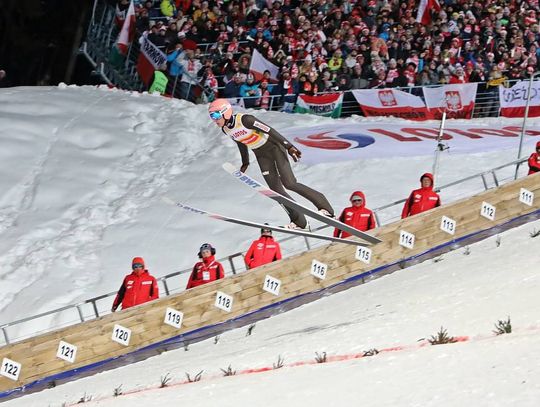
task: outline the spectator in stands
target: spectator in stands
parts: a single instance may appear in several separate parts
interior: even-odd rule
[[[162,0],[160,4],[160,9],[163,16],[170,18],[176,17],[176,6],[173,0]]]
[[[132,261],[132,273],[125,277],[112,305],[111,311],[114,313],[121,304],[123,310],[159,298],[158,286],[155,278],[149,274],[148,270],[145,267],[145,263],[143,257],[135,257]]]
[[[183,73],[183,68],[182,61],[184,57],[183,47],[181,43],[177,43],[175,46],[175,50],[167,55],[167,61],[170,63],[169,68],[169,75],[175,82],[179,76]]]
[[[260,104],[260,99],[253,97],[257,97],[261,95],[261,90],[260,92],[259,84],[255,83],[255,79],[252,74],[248,74],[247,77],[246,83],[242,84],[240,88],[240,97],[244,98],[244,105],[246,108],[250,108]]]
[[[367,231],[376,227],[376,220],[372,211],[365,206],[366,202],[364,193],[361,191],[354,191],[350,197],[351,206],[344,209],[338,219],[342,222],[355,228],[361,231]],[[352,235],[335,228],[333,236],[336,237],[346,238]]]
[[[432,209],[441,205],[440,198],[438,194],[433,190],[434,180],[432,173],[425,173],[420,177],[421,188],[412,191],[409,197],[406,201],[403,208],[401,218],[403,219],[426,211]]]
[[[528,175],[534,174],[535,173],[540,172],[540,142],[539,140],[536,144],[536,152],[532,153],[529,158],[528,161],[529,170]]]
[[[165,94],[167,88],[167,84],[169,80],[165,73],[167,70],[167,64],[163,64],[160,68],[154,71],[153,78],[151,85],[148,91],[150,94],[154,93],[158,93],[161,95]]]
[[[238,72],[233,76],[232,80],[227,83],[224,90],[224,94],[225,98],[235,98],[240,97],[240,90],[242,86],[242,75]]]
[[[193,50],[187,50],[184,53],[186,57],[179,63],[182,65],[183,71],[180,87],[180,92],[181,98],[189,101],[194,103],[194,95],[193,91],[195,86],[198,86],[198,80],[197,75],[202,66],[201,62],[197,59],[195,59]]]
[[[224,270],[222,264],[215,260],[216,249],[211,245],[206,243],[199,248],[198,257],[202,260],[195,264],[187,285],[186,289],[188,289],[202,285],[224,278]]]
[[[0,88],[6,88],[10,86],[7,76],[7,74],[5,70],[0,70]]]
[[[253,241],[246,254],[244,259],[246,264],[247,269],[252,269],[281,259],[282,257],[279,243],[275,241],[272,235],[272,230],[263,228],[262,227],[260,239]]]

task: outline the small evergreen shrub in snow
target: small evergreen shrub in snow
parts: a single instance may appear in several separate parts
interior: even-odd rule
[[[253,324],[249,326],[247,331],[246,336],[251,336],[251,335],[256,324]]]
[[[236,374],[236,371],[233,371],[231,367],[231,365],[229,365],[227,369],[220,369],[223,373],[225,377],[230,376],[232,376]]]
[[[317,351],[315,359],[317,363],[325,363],[327,360],[327,354],[326,352],[322,352],[320,355]]]
[[[467,256],[470,255],[471,251],[470,253],[470,247],[468,246],[466,246],[463,254]]]
[[[189,373],[186,372],[186,376],[189,383],[197,382],[201,380],[202,376],[204,370],[201,370],[199,373],[192,378],[190,377]]]
[[[277,363],[273,364],[273,369],[275,370],[283,367],[284,363],[284,358],[280,357],[282,356],[280,355],[279,354]]]
[[[171,374],[169,373],[168,372],[165,376],[161,376],[160,379],[160,383],[161,381],[160,387],[163,388],[167,386],[168,384],[172,379],[169,375]]]
[[[533,229],[532,233],[531,231],[530,233],[530,237],[533,238],[540,236],[540,230]]]
[[[214,339],[214,344],[218,344],[220,337],[218,334]]]
[[[447,331],[446,331],[442,326],[440,330],[435,336],[431,336],[431,338],[427,340],[431,345],[435,345],[453,343],[457,342],[457,339],[448,335]]]
[[[114,397],[117,397],[123,394],[122,389],[122,384],[120,385],[114,389],[113,394]]]
[[[500,335],[510,333],[512,332],[512,329],[510,317],[509,316],[507,320],[499,320],[495,325],[495,330],[492,332],[496,334],[496,335]]]
[[[367,351],[364,351],[362,356],[365,357],[373,356],[379,354],[377,353],[381,353],[376,349],[374,348]]]
[[[87,396],[87,395],[85,392],[82,398],[76,403],[78,404],[82,404],[88,402],[90,402],[92,399],[92,395]]]

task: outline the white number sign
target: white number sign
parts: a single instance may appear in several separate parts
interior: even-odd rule
[[[120,325],[116,324],[115,323],[113,330],[112,336],[112,340],[122,345],[127,346],[129,345],[129,343],[131,336],[131,330]]]
[[[220,309],[227,312],[231,312],[233,303],[233,297],[222,292],[218,291],[216,294],[215,306]]]
[[[77,351],[77,346],[71,344],[60,340],[56,356],[59,358],[71,363],[74,363],[76,357]]]
[[[312,260],[311,271],[311,275],[312,275],[322,280],[326,278],[326,277],[328,266],[325,264],[316,260]]]
[[[0,370],[0,374],[10,379],[15,381],[18,380],[19,375],[21,371],[21,364],[7,358],[3,358],[2,365]]]
[[[527,205],[531,206],[533,205],[534,197],[534,193],[526,189],[522,188],[520,190],[519,201]]]
[[[413,249],[415,241],[415,235],[411,233],[410,233],[403,230],[400,231],[399,244],[402,246],[411,249]]]
[[[183,319],[183,313],[172,308],[168,307],[165,314],[164,323],[174,327],[177,328],[181,328],[182,323]]]
[[[456,230],[456,221],[448,217],[444,216],[441,219],[440,229],[445,232],[449,234],[454,235]]]
[[[368,248],[363,246],[357,246],[357,248],[355,256],[357,260],[361,261],[366,264],[369,264],[371,260],[372,255],[372,251]]]
[[[496,208],[492,205],[486,202],[482,202],[481,212],[481,216],[482,216],[490,220],[494,220],[495,218]]]
[[[280,291],[281,285],[281,281],[269,275],[265,275],[265,280],[263,286],[263,290],[268,292],[276,296],[278,296]]]

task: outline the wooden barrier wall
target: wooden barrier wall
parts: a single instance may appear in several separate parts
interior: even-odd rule
[[[347,281],[356,280],[356,284],[403,267],[403,262],[433,257],[437,253],[498,233],[502,230],[538,218],[540,211],[540,173],[463,200],[376,229],[373,234],[383,241],[368,249],[342,244],[332,244],[234,276],[146,304],[32,338],[0,348],[0,400],[43,388],[51,381],[61,382],[82,375],[132,362],[182,344],[203,339],[213,334],[248,323],[250,316],[256,320],[318,298],[324,290],[335,291],[347,288]],[[121,341],[128,336],[125,328],[131,331],[128,340],[123,344],[111,340],[114,335]],[[447,218],[445,224],[447,231],[441,230],[443,217]],[[182,321],[179,327],[165,323],[166,319],[173,324]]]

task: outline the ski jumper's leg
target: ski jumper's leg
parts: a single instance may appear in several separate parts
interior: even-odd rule
[[[262,174],[269,188],[278,193],[292,199],[285,190],[281,181],[277,170],[276,163],[268,148],[254,150]],[[289,216],[290,220],[296,224],[299,227],[303,229],[307,227],[307,221],[304,215],[300,212],[282,205]]]
[[[334,211],[327,199],[323,194],[303,184],[298,182],[293,172],[286,152],[281,148],[275,146],[273,149],[276,164],[281,182],[285,188],[298,194],[309,200],[316,206],[318,210],[323,209],[327,210],[334,217]]]

